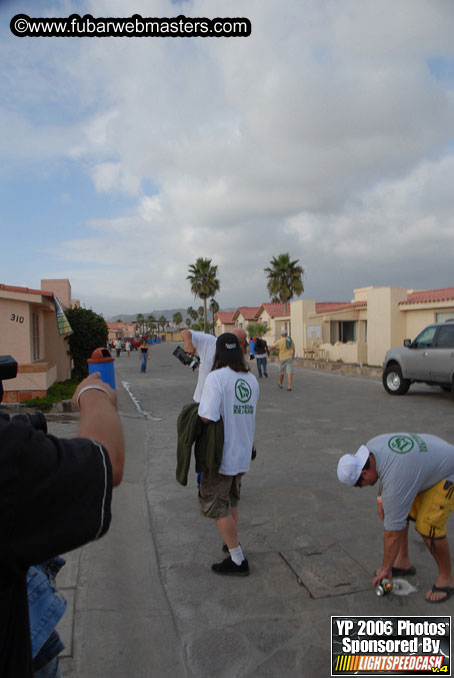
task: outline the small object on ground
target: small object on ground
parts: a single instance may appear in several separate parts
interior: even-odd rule
[[[407,581],[409,580],[395,578],[397,579],[393,579],[393,594],[400,596],[406,596],[419,590],[414,586]]]
[[[391,592],[393,587],[392,588],[392,583],[386,578],[384,578],[377,584],[376,589],[376,595],[381,597]]]

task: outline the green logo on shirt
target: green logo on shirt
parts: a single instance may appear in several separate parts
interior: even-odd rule
[[[414,441],[411,437],[407,436],[394,436],[388,440],[388,445],[389,449],[398,454],[405,454],[409,452],[413,449],[414,445]]]
[[[252,390],[248,383],[243,379],[238,379],[235,384],[235,395],[238,400],[243,404],[248,402],[251,398],[252,394]]]

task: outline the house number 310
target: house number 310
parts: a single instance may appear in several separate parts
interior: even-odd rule
[[[13,313],[12,313],[10,317],[10,320],[13,322],[17,322],[21,324],[24,322],[24,316],[20,316]]]

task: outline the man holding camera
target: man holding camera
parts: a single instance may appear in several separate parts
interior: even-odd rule
[[[73,399],[81,410],[77,437],[73,439],[61,439],[38,430],[21,418],[10,418],[3,412],[0,422],[0,674],[4,678],[27,678],[33,676],[28,610],[26,574],[29,567],[76,548],[105,534],[110,524],[112,488],[121,482],[124,462],[124,442],[121,422],[116,409],[116,393],[96,375],[92,374],[79,384]]]
[[[200,358],[200,363],[196,388],[193,397],[194,402],[200,402],[202,393],[206,378],[211,371],[213,366],[216,350],[216,344],[217,338],[210,334],[186,329],[181,332],[184,342],[184,351],[190,355],[198,354]],[[245,330],[236,328],[231,331],[237,337],[244,355],[247,351],[246,334]]]

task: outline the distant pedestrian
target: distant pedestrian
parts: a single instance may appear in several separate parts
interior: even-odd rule
[[[141,361],[140,370],[141,373],[145,373],[147,368],[147,362],[150,358],[150,350],[146,340],[144,338],[139,348],[139,360]]]
[[[278,386],[282,389],[283,388],[284,374],[287,374],[287,390],[291,391],[293,375],[293,359],[295,355],[295,345],[292,339],[288,335],[287,330],[281,330],[281,339],[275,342],[272,348],[278,349],[279,353],[280,369],[279,382]]]
[[[121,340],[118,338],[117,338],[114,345],[115,347],[116,353],[116,357],[120,357],[121,351]]]
[[[128,356],[129,357],[130,357],[131,345],[131,344],[130,340],[126,340],[125,347],[126,352]]]
[[[255,338],[251,337],[249,341],[250,360],[254,360],[255,358],[255,352],[254,348],[255,344]]]
[[[238,337],[231,333],[224,333],[216,340],[216,352],[212,371],[207,375],[198,410],[200,417],[204,423],[217,422],[222,418],[224,425],[224,443],[222,453],[222,461],[219,471],[202,472],[199,494],[199,503],[202,514],[206,517],[214,519],[225,544],[224,548],[230,555],[221,562],[212,565],[212,570],[216,573],[222,575],[245,576],[249,575],[249,566],[238,539],[238,506],[242,476],[249,470],[254,442],[255,418],[259,389],[257,379],[251,373],[244,360],[244,356]]]
[[[262,378],[262,369],[264,377],[268,378],[267,369],[267,356],[269,356],[269,349],[266,340],[262,339],[261,337],[257,337],[255,341],[254,348],[255,355],[259,378]]]

